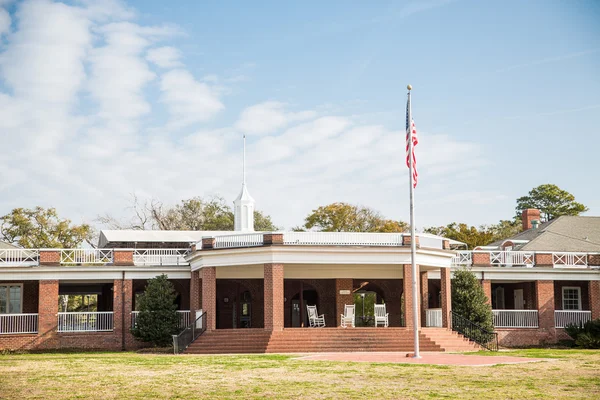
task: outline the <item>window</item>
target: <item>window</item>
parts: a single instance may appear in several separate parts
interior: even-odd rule
[[[577,287],[562,287],[563,310],[581,310],[581,288]]]
[[[0,314],[17,314],[22,312],[22,285],[5,285],[0,285]]]

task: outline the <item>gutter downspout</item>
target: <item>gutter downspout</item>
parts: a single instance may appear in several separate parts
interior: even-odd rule
[[[122,271],[121,290],[121,304],[122,308],[121,312],[122,334],[121,343],[122,341],[122,351],[126,351],[125,336],[126,338],[125,329],[125,292],[124,285],[125,275],[125,271]]]

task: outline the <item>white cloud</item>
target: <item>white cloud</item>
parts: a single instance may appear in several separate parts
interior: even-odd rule
[[[148,51],[146,57],[147,59],[162,68],[173,68],[180,67],[184,64],[180,61],[182,55],[180,51],[176,48],[168,46],[153,48]]]
[[[11,20],[10,16],[7,11],[2,8],[0,8],[0,36],[10,31]]]
[[[162,93],[161,99],[167,105],[172,117],[171,127],[181,127],[198,122],[207,121],[224,108],[224,107],[214,92],[207,84],[197,81],[188,71],[181,69],[177,69],[168,72],[162,76],[160,86]]]
[[[305,120],[315,116],[314,111],[290,112],[285,111],[286,104],[274,101],[269,101],[248,107],[242,112],[236,126],[237,128],[246,133],[259,135],[271,133],[290,124],[291,122]]]

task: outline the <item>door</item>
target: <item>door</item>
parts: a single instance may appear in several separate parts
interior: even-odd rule
[[[497,309],[505,309],[504,292],[504,288],[502,287],[497,287],[494,293],[495,293],[495,297],[494,308]]]
[[[519,310],[524,310],[524,306],[523,289],[515,289],[514,292],[514,309]]]

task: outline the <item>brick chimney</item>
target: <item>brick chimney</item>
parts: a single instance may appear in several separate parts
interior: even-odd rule
[[[540,222],[540,210],[536,209],[526,209],[522,211],[522,225],[523,231],[528,230],[532,228],[532,221],[536,220]]]

